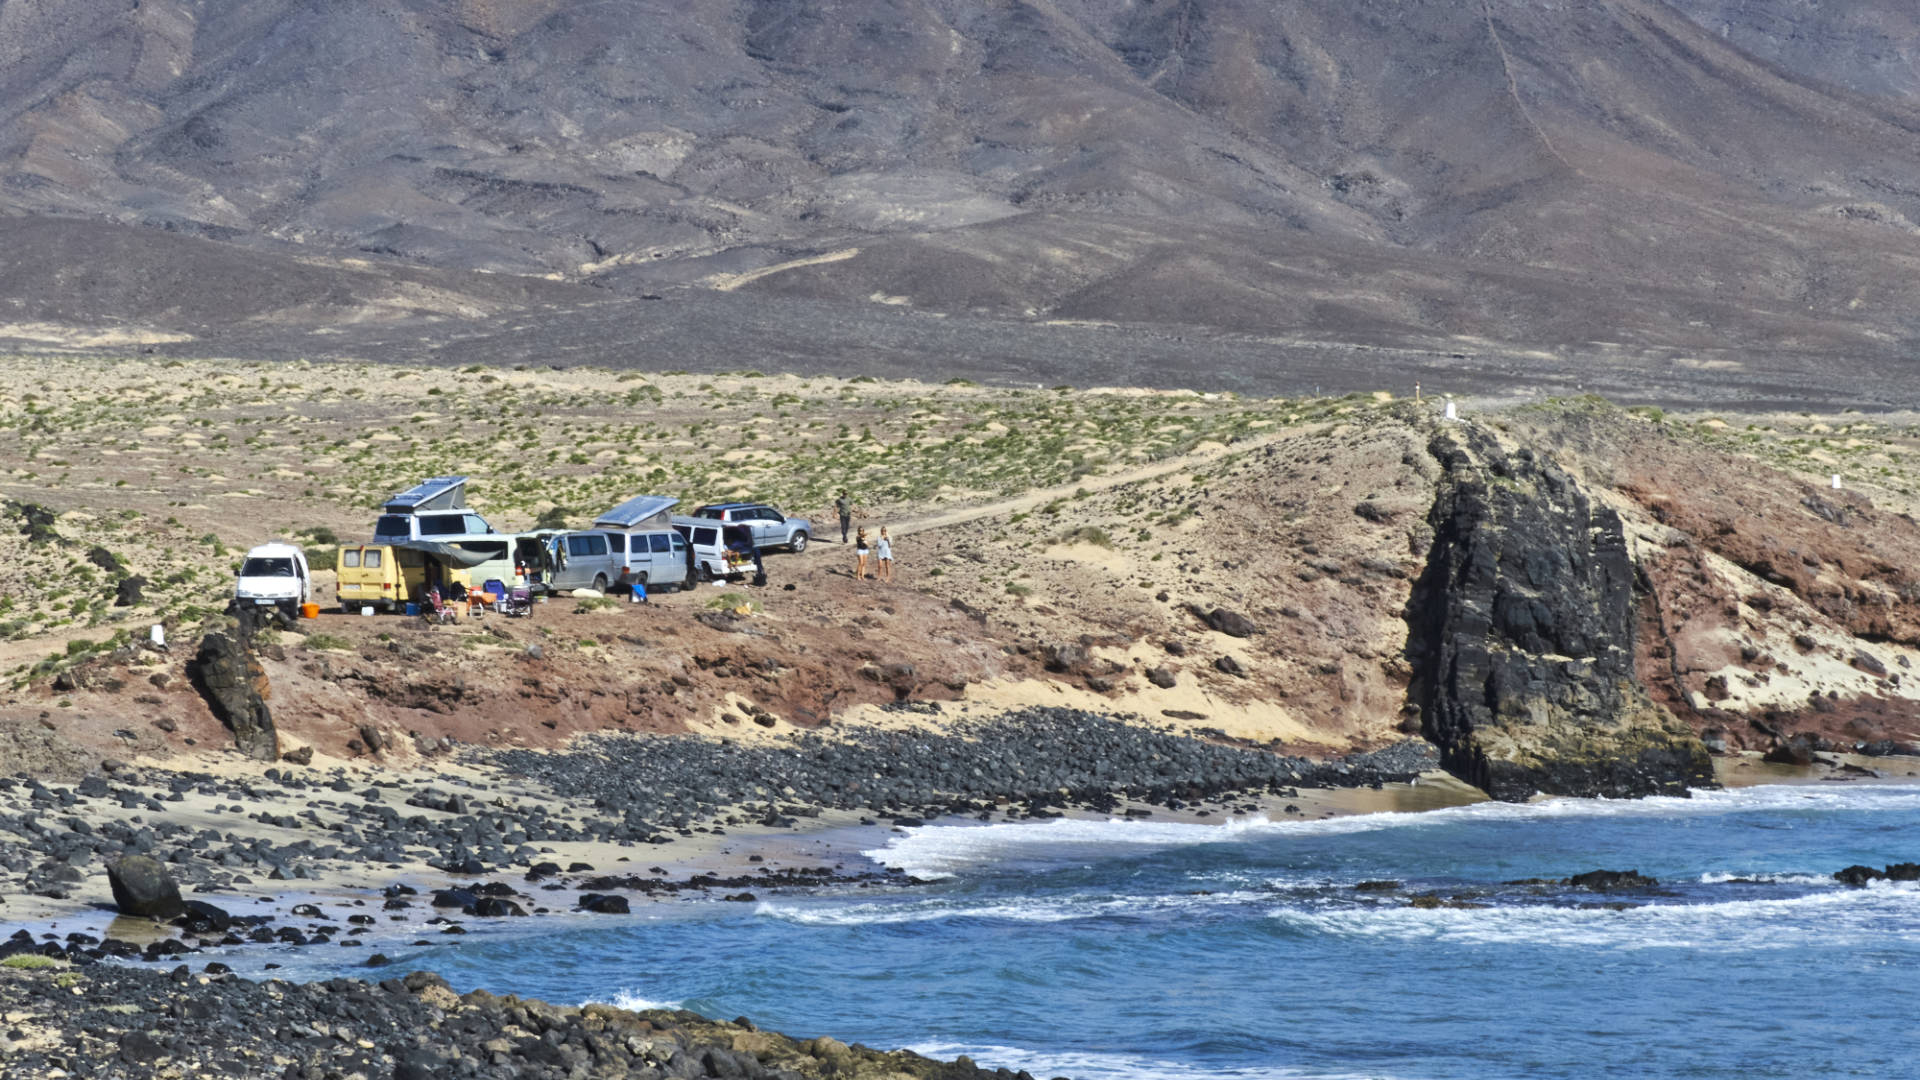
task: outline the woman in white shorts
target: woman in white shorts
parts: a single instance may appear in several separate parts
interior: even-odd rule
[[[890,582],[892,578],[893,558],[889,533],[887,527],[881,527],[875,551],[877,562],[877,575],[880,580]]]

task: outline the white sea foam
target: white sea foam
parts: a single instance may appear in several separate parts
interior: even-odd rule
[[[1635,800],[1555,799],[1519,804],[1491,802],[1420,812],[1388,812],[1304,821],[1234,819],[1220,825],[1122,820],[1053,819],[1045,822],[980,825],[936,825],[910,828],[883,847],[863,852],[868,858],[924,878],[946,877],[976,866],[1030,859],[1070,858],[1081,848],[1088,853],[1125,849],[1154,850],[1284,835],[1342,835],[1402,828],[1428,828],[1470,823],[1589,818],[1655,818],[1755,812],[1835,812],[1849,810],[1920,810],[1920,785],[1809,786],[1774,785],[1730,790],[1696,792],[1692,798],[1656,797]]]
[[[1806,947],[1808,926],[1818,926],[1821,946],[1875,946],[1894,940],[1920,942],[1920,889],[1906,883],[1876,883],[1868,888],[1830,890],[1791,898],[1743,900],[1709,904],[1653,904],[1617,910],[1599,907],[1503,906],[1481,908],[1341,907],[1282,907],[1269,912],[1269,919],[1308,935],[1476,945],[1522,945],[1632,950],[1666,948],[1705,948],[1752,951]]]
[[[939,897],[917,900],[860,903],[816,902],[761,902],[756,909],[757,915],[803,925],[830,926],[886,925],[961,919],[1043,923],[1108,918],[1150,918],[1171,914],[1190,914],[1206,908],[1251,904],[1271,897],[1267,892],[1236,891],[1205,894],[1129,895],[1108,893],[973,900]]]
[[[1835,886],[1835,879],[1830,875],[1795,873],[1741,872],[1709,871],[1700,874],[1698,879],[1701,884],[1719,884],[1737,881],[1757,882],[1770,884],[1816,885]]]
[[[631,990],[623,989],[615,992],[612,998],[605,1003],[617,1008],[631,1011],[660,1010],[676,1010],[682,1008],[682,1003],[677,1001],[663,1001],[647,998]],[[582,1004],[594,1003],[599,999],[594,999]]]
[[[950,1043],[931,1043],[906,1048],[928,1057],[943,1060],[965,1055],[982,1068],[1024,1070],[1035,1076],[1069,1075],[1078,1080],[1287,1080],[1393,1080],[1389,1074],[1378,1072],[1322,1071],[1309,1068],[1269,1065],[1247,1067],[1200,1065],[1156,1059],[1144,1056],[1090,1051],[1058,1050],[1035,1051],[1012,1047]]]

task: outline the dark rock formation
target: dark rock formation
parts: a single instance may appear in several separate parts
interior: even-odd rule
[[[57,515],[50,509],[39,504],[10,501],[5,504],[8,514],[20,518],[19,532],[26,537],[31,545],[55,541],[59,538],[55,526]]]
[[[184,915],[188,910],[172,877],[160,862],[146,855],[130,855],[107,867],[109,883],[116,905],[123,914],[168,919]]]
[[[1429,450],[1445,469],[1429,519],[1434,535],[1428,563],[1410,598],[1408,658],[1415,674],[1408,695],[1421,709],[1423,733],[1441,749],[1444,768],[1501,800],[1520,801],[1538,792],[1563,795],[1629,797],[1656,793],[1683,794],[1689,785],[1711,783],[1711,762],[1703,743],[1648,697],[1635,678],[1633,571],[1617,514],[1594,506],[1572,476],[1523,449],[1509,456],[1490,434],[1470,425],[1447,424],[1430,439]]]
[[[279,758],[278,737],[267,703],[269,689],[265,672],[252,653],[249,635],[214,632],[204,637],[188,673],[218,719],[234,732],[238,747],[251,758],[273,762]]]
[[[1242,613],[1221,607],[1205,610],[1196,605],[1189,605],[1188,610],[1214,631],[1238,638],[1248,638],[1259,632],[1259,627]]]
[[[114,607],[130,607],[143,602],[143,590],[149,582],[143,575],[130,575],[117,582],[114,589]]]
[[[1572,876],[1565,880],[1565,885],[1599,891],[1609,891],[1619,889],[1642,889],[1657,886],[1658,880],[1641,874],[1636,870],[1618,871],[1599,869]]]
[[[1875,880],[1904,881],[1920,881],[1920,864],[1908,862],[1887,865],[1883,871],[1859,864],[1849,866],[1833,874],[1834,880],[1850,886],[1862,887]]]

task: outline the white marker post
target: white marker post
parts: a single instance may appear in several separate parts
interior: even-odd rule
[[[1834,490],[1842,490],[1842,485],[1840,474],[1832,474],[1831,479],[1831,488]]]
[[[167,649],[163,624],[152,624],[150,631],[150,641],[154,648],[161,650]]]
[[[1448,421],[1458,421],[1456,403],[1449,398],[1445,403],[1444,415],[1444,419]]]

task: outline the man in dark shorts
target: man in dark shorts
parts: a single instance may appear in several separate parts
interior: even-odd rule
[[[843,490],[835,501],[834,506],[837,513],[842,534],[842,544],[847,543],[852,519],[855,507],[848,492]]]

